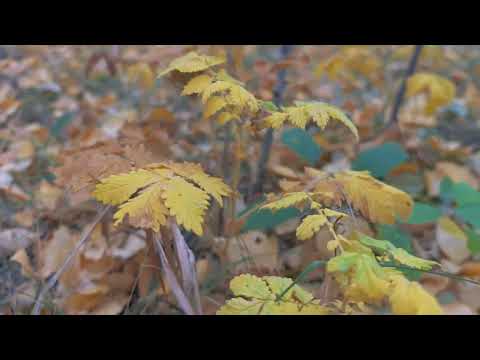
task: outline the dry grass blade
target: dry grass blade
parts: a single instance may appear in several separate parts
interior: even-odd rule
[[[147,237],[153,237],[154,243],[158,254],[160,258],[162,268],[165,278],[173,293],[176,299],[181,310],[187,315],[196,315],[186,295],[180,285],[168,260],[158,235],[155,236],[152,231],[148,230],[147,233]]]
[[[199,285],[197,279],[195,265],[196,267],[195,257],[193,253],[186,243],[182,234],[176,223],[172,220],[171,225],[174,240],[174,244],[177,255],[178,262],[179,262],[182,279],[183,287],[187,295],[196,308],[196,312],[200,315],[202,314],[199,289]]]

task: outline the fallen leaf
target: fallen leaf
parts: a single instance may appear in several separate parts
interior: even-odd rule
[[[37,237],[34,233],[24,229],[20,228],[5,230],[0,232],[0,258],[9,256],[15,253],[19,250],[29,247],[32,243]]]
[[[454,263],[459,264],[471,256],[468,247],[468,239],[466,235],[459,226],[448,217],[441,217],[437,223],[436,236],[437,241],[444,254]]]
[[[73,233],[65,226],[60,226],[54,233],[52,238],[45,247],[42,252],[43,254],[42,258],[43,262],[40,272],[41,277],[45,279],[58,270],[75,246],[78,239],[78,235]]]
[[[64,193],[62,189],[58,187],[54,186],[50,184],[44,180],[40,185],[34,196],[35,200],[36,206],[41,209],[46,209],[51,211],[55,210],[58,206],[61,199]]]

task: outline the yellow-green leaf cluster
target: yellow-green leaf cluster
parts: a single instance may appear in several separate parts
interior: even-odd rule
[[[379,264],[375,255],[369,248],[373,247],[376,251],[388,249],[392,252],[397,248],[385,244],[381,241],[369,238],[361,243],[369,246],[361,248],[360,252],[352,251],[345,251],[340,255],[333,258],[327,263],[327,271],[333,274],[348,301],[371,303],[378,305],[388,301],[394,314],[411,315],[441,314],[442,310],[435,298],[426,292],[418,283],[409,281],[398,271],[394,269],[383,267]],[[434,264],[427,265],[424,260],[409,255],[409,260],[400,263],[412,265],[411,259],[415,259],[414,264],[418,268],[429,269]],[[425,262],[417,262],[418,259]]]
[[[270,276],[260,278],[249,274],[244,274],[233,279],[230,284],[230,288],[235,298],[228,300],[224,306],[218,310],[217,315],[325,315],[329,313],[329,309],[321,305],[319,300],[314,299],[313,295],[297,285],[292,286],[293,282],[292,279]]]
[[[307,205],[310,207],[311,211],[316,213],[316,214],[305,217],[300,225],[297,229],[296,234],[297,238],[301,240],[307,240],[311,238],[324,226],[328,226],[330,231],[336,240],[337,236],[332,226],[329,222],[329,218],[337,218],[347,216],[346,214],[326,208],[314,200],[319,194],[314,193],[298,192],[294,192],[290,193],[286,193],[277,200],[269,203],[260,208],[275,211],[292,207],[303,208]]]
[[[223,69],[218,73],[208,75],[204,74],[191,79],[184,89],[181,95],[199,95],[204,105],[204,118],[208,119],[218,114],[217,120],[223,124],[234,119],[238,119],[242,114],[247,114],[252,115],[258,112],[260,109],[258,101],[254,96],[243,87],[243,84],[229,76]]]
[[[426,114],[431,115],[435,113],[440,108],[449,104],[456,96],[456,89],[454,83],[443,77],[430,73],[417,73],[408,79],[407,86],[407,97],[412,97],[421,93],[427,93],[428,100],[424,110]]]
[[[263,120],[267,126],[276,129],[287,123],[304,130],[311,121],[323,130],[331,120],[339,121],[349,129],[358,141],[359,137],[357,128],[344,112],[335,106],[326,103],[318,102],[298,102],[296,106],[286,107],[280,111],[274,112]]]
[[[384,255],[397,262],[402,265],[421,270],[430,270],[435,266],[439,265],[437,262],[423,259],[417,257],[410,254],[404,249],[398,248],[388,241],[374,239],[364,235],[361,235],[359,239],[360,242],[371,249],[376,253],[380,255]]]
[[[336,275],[336,279],[344,292],[346,297],[354,301],[360,301],[372,303],[380,303],[389,293],[389,287],[390,285],[387,272],[378,263],[372,254],[368,254],[345,251],[340,255],[331,259],[328,263],[327,267],[327,271]]]
[[[174,217],[177,223],[187,230],[199,235],[203,234],[204,215],[210,204],[212,197],[222,206],[222,197],[230,196],[231,190],[221,179],[209,176],[199,165],[188,163],[179,163],[168,162],[151,165],[129,173],[111,176],[102,180],[96,187],[93,195],[99,202],[120,207],[114,216],[116,226],[128,215],[130,224],[137,227],[151,229],[158,232],[161,226],[166,225],[168,215]]]

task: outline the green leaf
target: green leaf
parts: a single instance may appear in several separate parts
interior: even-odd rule
[[[474,231],[468,228],[464,230],[467,235],[468,239],[468,247],[470,251],[473,255],[479,254],[480,252],[480,235]]]
[[[463,182],[461,183],[457,183],[453,185],[452,192],[453,197],[458,206],[473,205],[473,204],[480,205],[480,192],[477,191],[468,184]]]
[[[385,182],[392,186],[404,191],[411,195],[412,197],[416,197],[420,195],[424,192],[425,188],[425,184],[423,176],[424,175],[418,174],[403,173],[393,176],[388,174],[385,178]]]
[[[378,225],[378,237],[382,239],[389,240],[392,244],[398,248],[401,248],[412,254],[413,252],[412,242],[409,234],[401,230],[398,226],[392,225]],[[416,270],[400,269],[401,272],[411,281],[417,281],[422,277],[422,272]]]
[[[293,128],[285,131],[282,135],[282,140],[283,144],[287,146],[291,150],[297,154],[300,158],[304,160],[312,166],[316,164],[323,152],[319,145],[315,141],[311,135],[307,132],[301,129]]]
[[[327,265],[327,272],[340,272],[344,273],[350,270],[351,267],[355,265],[358,260],[362,255],[358,253],[345,251],[342,254],[330,259]]]
[[[392,170],[396,167],[402,164],[408,159],[408,155],[400,143],[386,143],[380,146],[361,152],[352,164],[353,170],[362,171],[369,171],[374,177],[381,178],[385,177]]]
[[[364,245],[383,254],[395,248],[390,241],[380,240],[374,239],[368,236],[364,235],[360,237],[359,241]]]
[[[445,202],[449,202],[453,201],[454,197],[453,192],[454,183],[453,182],[449,177],[445,177],[441,182],[440,187],[440,198]]]
[[[402,248],[411,253],[413,252],[412,243],[409,234],[401,230],[398,226],[392,225],[378,225],[378,237],[382,239],[390,241],[394,246],[398,248]]]
[[[478,205],[466,205],[455,209],[455,213],[459,218],[473,226],[475,228],[480,229],[480,204],[476,204]]]
[[[416,202],[411,216],[407,223],[410,224],[420,224],[433,223],[437,221],[437,220],[442,214],[441,210],[436,207],[424,203]]]
[[[73,113],[68,113],[63,115],[56,119],[53,125],[51,126],[50,131],[51,135],[57,138],[61,136],[64,129],[73,121],[75,117]]]
[[[279,111],[279,109],[273,102],[269,101],[260,101],[260,107],[264,110],[270,112],[275,112]]]
[[[257,230],[261,230],[263,231],[272,229],[282,224],[287,221],[300,216],[301,214],[300,210],[293,208],[288,208],[277,211],[274,213],[270,210],[267,209],[254,211],[247,219],[242,229],[242,232]]]

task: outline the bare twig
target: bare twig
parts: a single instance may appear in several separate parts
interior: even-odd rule
[[[257,179],[250,194],[251,199],[257,194],[262,193],[267,171],[267,167],[273,143],[273,129],[268,129],[263,141],[261,149],[261,153],[258,165],[257,174]],[[274,102],[277,107],[281,105],[287,85],[286,76],[287,72],[285,68],[278,72],[277,79],[277,84],[274,93]],[[280,51],[280,57],[279,61],[285,60],[289,55],[293,49],[293,45],[282,45]]]
[[[172,291],[172,292],[176,299],[181,310],[187,315],[194,315],[195,313],[192,306],[189,301],[186,295],[180,285],[168,260],[159,237],[159,234],[154,234],[151,230],[147,230],[147,238],[152,239],[156,248],[158,254],[160,258],[161,265],[165,279]]]
[[[420,57],[421,52],[424,46],[425,45],[416,45],[403,80],[398,92],[396,96],[391,115],[390,116],[389,121],[385,129],[386,130],[392,126],[397,123],[398,115],[399,111],[404,99],[406,91],[408,79],[415,73]]]
[[[72,261],[82,248],[88,241],[93,232],[96,227],[103,219],[111,208],[111,206],[106,206],[98,215],[96,218],[86,231],[74,249],[70,253],[60,268],[47,283],[40,292],[33,309],[31,315],[39,315],[41,311],[44,300],[43,300],[47,293],[53,288],[54,288],[60,278],[67,269]]]

